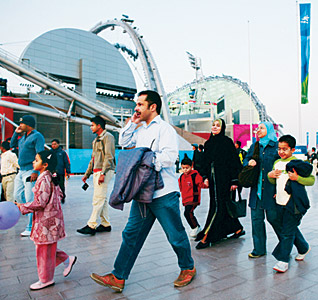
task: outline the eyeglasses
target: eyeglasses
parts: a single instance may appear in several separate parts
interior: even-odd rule
[[[277,148],[277,151],[280,152],[287,152],[291,150],[291,148]]]

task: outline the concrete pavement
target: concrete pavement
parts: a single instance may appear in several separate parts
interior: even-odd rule
[[[75,255],[79,258],[71,274],[65,279],[62,274],[64,265],[57,267],[55,274],[55,285],[40,291],[29,291],[30,284],[38,280],[35,257],[35,248],[33,242],[27,238],[21,238],[19,234],[23,231],[28,217],[22,216],[16,226],[6,231],[0,231],[0,299],[57,299],[157,299],[173,300],[183,299],[252,300],[318,300],[318,199],[318,183],[307,189],[311,202],[311,208],[303,219],[301,230],[313,249],[303,262],[295,262],[296,248],[293,251],[289,270],[283,274],[277,274],[272,270],[276,260],[270,254],[278,240],[269,225],[267,226],[268,236],[268,255],[257,259],[249,259],[247,255],[252,249],[250,214],[241,220],[247,235],[235,240],[226,240],[202,250],[196,250],[194,240],[190,241],[197,271],[197,276],[191,284],[183,288],[174,288],[173,283],[180,271],[177,264],[177,259],[166,238],[160,225],[156,222],[137,260],[123,293],[116,293],[111,289],[100,286],[90,279],[90,273],[106,274],[112,270],[114,260],[121,243],[121,233],[126,223],[130,205],[125,205],[124,212],[110,208],[111,221],[113,230],[109,233],[103,233],[92,236],[84,236],[76,233],[76,229],[83,227],[86,223],[91,212],[91,202],[93,189],[91,179],[89,179],[90,188],[86,191],[81,190],[81,176],[72,176],[67,183],[67,194],[66,203],[62,206],[66,225],[67,238],[59,243],[59,248],[71,255]],[[208,190],[202,190],[202,205],[197,208],[195,213],[202,225],[204,225],[208,204]],[[189,232],[189,227],[182,215],[185,227]],[[244,189],[243,194],[246,198],[248,190]]]

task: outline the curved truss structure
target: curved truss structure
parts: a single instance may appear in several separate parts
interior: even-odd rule
[[[230,81],[238,85],[249,95],[250,93],[251,92],[251,99],[258,112],[259,116],[261,122],[265,121],[269,121],[270,122],[275,123],[273,119],[267,114],[265,106],[263,105],[254,92],[249,90],[251,89],[250,88],[248,84],[236,78],[231,77],[233,76],[225,75],[223,73],[223,77],[217,77],[219,76],[211,77],[211,79],[218,78],[222,78],[228,81]],[[206,79],[209,80],[210,76]]]
[[[250,89],[249,85],[245,82],[243,82],[240,80],[231,76],[222,74],[224,75],[222,76],[212,76],[206,77],[199,82],[207,81],[220,80],[224,80],[229,81],[237,85],[248,95],[250,94]],[[275,121],[267,114],[266,109],[264,105],[258,98],[256,94],[252,91],[251,92],[251,100],[257,111],[259,115],[259,118],[261,122],[267,121],[272,123],[275,124]],[[173,92],[168,94],[168,98],[169,97],[173,95],[179,91],[182,90],[188,86],[192,86],[196,82],[192,82],[181,87]],[[283,133],[280,128],[279,130],[278,128],[279,133],[282,135]]]
[[[142,36],[139,35],[131,26],[128,22],[125,22],[125,19],[119,20],[113,19],[115,20],[109,20],[103,23],[100,23],[94,26],[90,31],[95,34],[97,34],[106,29],[111,28],[111,29],[117,26],[123,28],[124,32],[127,32],[132,40],[135,46],[143,68],[147,84],[147,88],[157,91],[161,96],[163,101],[162,110],[164,119],[172,125],[172,119],[170,115],[167,98],[161,79],[158,69],[156,65],[153,57]]]

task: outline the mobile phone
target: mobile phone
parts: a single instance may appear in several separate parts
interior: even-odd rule
[[[31,176],[30,176],[26,178],[26,182],[31,182]]]
[[[82,187],[82,188],[85,192],[89,186],[87,183],[84,183]]]

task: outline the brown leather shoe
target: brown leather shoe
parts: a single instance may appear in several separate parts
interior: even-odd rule
[[[182,287],[188,285],[192,281],[196,274],[196,269],[194,266],[192,270],[183,270],[181,271],[179,276],[174,282],[174,286],[177,287]]]
[[[106,286],[111,288],[117,292],[122,292],[123,288],[124,290],[125,280],[123,279],[121,280],[116,278],[112,273],[101,276],[97,274],[93,273],[90,276],[94,281],[101,285]]]

